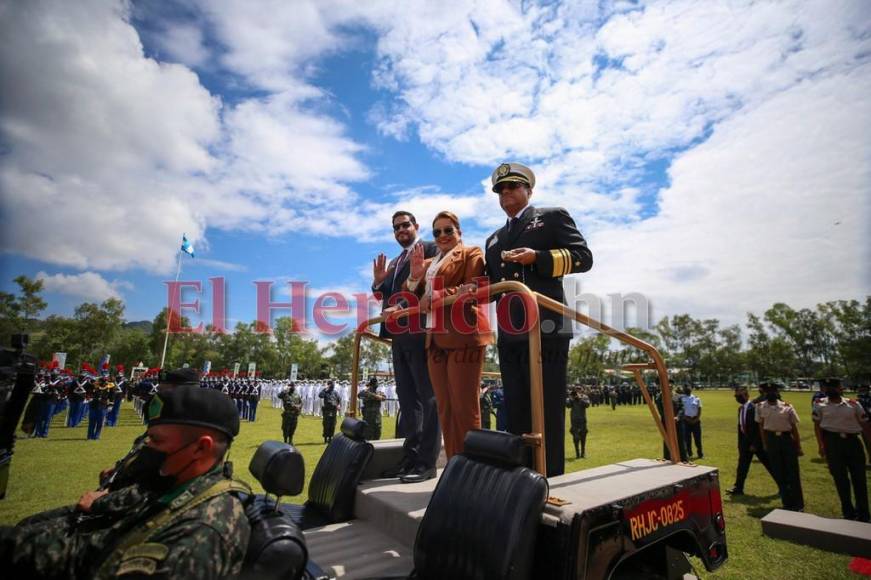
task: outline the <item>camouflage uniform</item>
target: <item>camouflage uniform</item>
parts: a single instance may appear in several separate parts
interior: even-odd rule
[[[382,421],[381,404],[386,396],[374,389],[366,389],[358,395],[362,402],[362,415],[366,425],[364,432],[364,437],[369,441],[380,440],[381,436]]]
[[[85,578],[111,578],[130,573],[142,576],[171,577],[222,577],[239,575],[250,535],[250,527],[241,502],[233,494],[225,492],[196,504],[195,497],[220,482],[227,480],[220,466],[159,498],[143,492],[138,486],[131,486],[97,499],[92,506],[93,520],[80,527],[72,517],[30,518],[14,528],[0,528],[0,567],[12,577]],[[148,532],[140,534],[146,522],[164,514],[178,512],[172,519]]]
[[[488,388],[487,390],[482,390],[480,397],[481,429],[490,430],[491,428],[491,415],[493,411],[493,405],[492,396]]]
[[[292,444],[295,431],[297,427],[298,421],[302,406],[302,400],[299,394],[289,388],[283,391],[278,395],[283,404],[282,421],[282,429],[284,442]]]
[[[323,399],[322,410],[322,414],[323,436],[326,444],[331,441],[335,431],[338,410],[341,404],[341,400],[339,394],[333,389],[323,389],[318,396]]]

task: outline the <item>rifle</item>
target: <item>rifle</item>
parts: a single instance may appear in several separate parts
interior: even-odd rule
[[[37,369],[37,359],[24,351],[29,342],[29,336],[25,334],[14,334],[11,340],[11,348],[0,348],[0,500],[5,498],[7,489],[15,439],[15,431],[23,415],[28,398],[34,386]]]

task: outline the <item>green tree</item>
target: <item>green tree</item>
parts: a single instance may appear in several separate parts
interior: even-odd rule
[[[109,352],[109,347],[114,341],[121,329],[123,323],[124,305],[119,299],[109,298],[100,304],[84,303],[78,306],[75,310],[73,318],[76,322],[76,342],[82,345],[82,351],[81,358],[76,361],[79,365],[82,362],[96,362],[100,357]]]
[[[33,280],[23,275],[19,275],[14,280],[20,289],[21,295],[18,300],[20,312],[23,316],[25,327],[21,330],[28,333],[31,328],[30,323],[36,319],[39,314],[47,307],[47,303],[40,296],[44,283],[42,279]]]
[[[603,377],[606,366],[605,360],[609,350],[609,338],[601,334],[596,334],[579,340],[571,348],[569,352],[569,360],[567,370],[567,375],[570,382],[581,382],[587,379],[594,379],[599,380]]]
[[[353,362],[354,340],[354,332],[337,339],[332,345],[332,353],[329,358],[329,362],[331,373],[335,376],[346,376],[351,373]]]

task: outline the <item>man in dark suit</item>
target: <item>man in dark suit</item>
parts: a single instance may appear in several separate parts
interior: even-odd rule
[[[491,283],[509,280],[522,282],[532,290],[564,303],[563,277],[569,274],[588,271],[593,265],[592,254],[570,215],[564,208],[536,208],[528,204],[535,184],[535,176],[529,168],[517,163],[503,163],[492,174],[493,191],[498,194],[500,205],[508,217],[507,223],[488,238],[485,245],[486,273]],[[572,323],[558,314],[539,307],[539,317],[542,342],[542,359],[547,477],[564,473],[566,374],[569,343],[572,337]],[[519,297],[507,294],[500,297],[497,309],[499,330],[498,349],[508,417],[508,431],[516,435],[531,432],[531,418],[526,307]]]
[[[423,481],[435,476],[435,465],[440,449],[441,434],[435,398],[427,369],[425,345],[425,315],[386,321],[381,324],[380,337],[391,339],[392,358],[397,394],[401,411],[399,430],[405,437],[403,458],[398,466],[384,473],[386,477],[401,477],[403,482]],[[423,244],[425,258],[433,257],[438,252],[434,243],[420,241],[419,227],[414,216],[406,211],[397,211],[392,218],[394,237],[403,249],[400,255],[388,262],[385,254],[380,254],[373,262],[373,294],[382,301],[385,312],[417,304],[416,296],[409,292],[403,292],[402,287],[410,272],[410,252],[416,245]]]
[[[735,485],[726,492],[734,496],[744,495],[744,485],[754,454],[773,478],[766,453],[762,444],[760,432],[756,425],[755,414],[755,405],[749,398],[747,387],[738,387],[735,391],[735,400],[739,403],[738,414],[738,447],[739,457]]]

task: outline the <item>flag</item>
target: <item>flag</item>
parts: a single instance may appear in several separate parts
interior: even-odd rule
[[[206,360],[203,365],[202,372],[203,375],[207,375],[210,373],[211,367],[211,362],[210,360]]]
[[[98,368],[101,373],[109,373],[109,367],[110,355],[106,353],[100,360],[98,364]]]
[[[195,257],[194,249],[190,241],[187,239],[185,234],[183,234],[182,242],[180,250],[188,254],[192,257]]]

